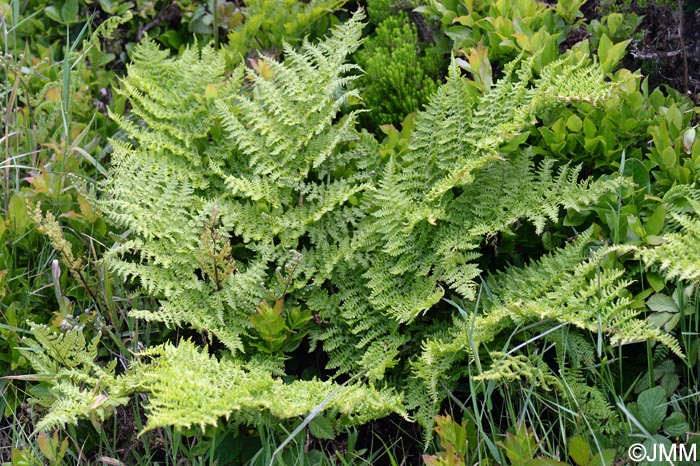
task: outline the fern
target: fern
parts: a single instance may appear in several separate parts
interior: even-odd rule
[[[663,236],[663,243],[657,246],[640,249],[637,254],[645,263],[658,265],[660,269],[668,280],[678,279],[692,281],[700,281],[700,218],[700,192],[693,188],[689,189],[681,187],[669,191],[665,197],[666,204],[671,208],[672,225],[668,232]],[[673,200],[678,198],[685,199],[685,207],[674,206]]]
[[[582,371],[578,370],[565,369],[561,371],[560,393],[561,397],[568,402],[567,406],[574,407],[577,415],[587,419],[588,425],[600,428],[602,432],[611,435],[617,434],[625,428],[624,424],[618,413],[608,401],[603,387],[594,386],[586,381]]]
[[[316,380],[306,381],[296,381],[290,384],[284,384],[259,368],[245,369],[236,361],[220,360],[212,357],[189,341],[182,341],[178,346],[166,345],[151,349],[141,355],[142,361],[129,376],[138,383],[137,390],[149,393],[148,424],[144,427],[144,431],[167,425],[182,427],[217,425],[219,418],[224,417],[250,421],[258,418],[265,409],[279,419],[292,418],[308,414],[336,389],[338,390],[325,407],[326,416],[336,420],[339,426],[356,425],[394,412],[406,416],[400,396],[390,390],[382,391],[357,383],[344,386]]]
[[[100,338],[97,334],[91,341],[87,341],[81,326],[74,327],[65,332],[60,332],[43,325],[31,325],[33,339],[29,338],[24,341],[24,346],[20,351],[27,359],[35,370],[39,380],[44,380],[46,390],[35,392],[41,394],[31,400],[48,411],[35,426],[35,431],[47,431],[70,424],[75,424],[80,418],[91,418],[96,422],[109,416],[115,407],[124,404],[128,401],[127,391],[124,386],[114,375],[116,360],[104,367],[95,363]]]
[[[447,80],[416,119],[415,132],[404,151],[387,157],[373,137],[354,128],[360,113],[347,104],[363,96],[354,84],[362,70],[346,61],[360,46],[363,13],[359,12],[316,45],[305,40],[298,50],[286,45],[284,63],[262,57],[251,71],[240,66],[228,75],[223,54],[210,47],[189,50],[173,60],[148,40],[138,48],[120,91],[134,105],[132,117],[113,116],[131,140],[114,143],[113,167],[101,203],[109,219],[128,232],[104,259],[119,276],[134,280],[159,301],[159,310],[132,310],[133,316],[198,330],[225,346],[216,357],[188,341],[147,350],[140,363],[114,382],[115,394],[137,391],[150,393],[148,429],[163,425],[212,425],[228,415],[238,422],[253,422],[262,410],[280,418],[303,416],[338,389],[325,409],[341,426],[359,423],[394,412],[406,416],[404,405],[417,409],[418,420],[428,428],[444,396],[443,387],[451,388],[470,373],[468,364],[481,353],[495,363],[482,377],[527,377],[547,387],[556,385],[553,375],[534,372],[528,356],[515,352],[502,359],[490,351],[499,338],[535,323],[547,331],[561,325],[607,336],[614,345],[651,337],[678,351],[676,340],[638,319],[625,290],[632,283],[618,270],[598,270],[603,251],[587,254],[591,230],[567,247],[520,268],[512,267],[486,277],[479,266],[483,241],[487,236],[516,229],[518,222],[530,221],[539,234],[566,209],[584,211],[604,194],[618,191],[627,182],[620,178],[581,179],[580,168],[539,159],[522,146],[541,111],[577,100],[597,105],[621,85],[607,82],[598,64],[569,55],[550,64],[534,77],[535,58],[517,59],[506,67],[502,78],[485,95],[463,80],[453,59]],[[285,359],[307,334],[311,347],[323,349],[336,376],[364,374],[368,381],[340,387],[330,381],[280,382]],[[451,316],[439,302],[448,294],[468,304],[459,315]]]
[[[386,166],[383,176],[369,198],[370,217],[360,227],[358,236],[372,253],[372,266],[363,274],[371,291],[368,298],[374,306],[401,322],[409,322],[435,304],[445,294],[441,282],[451,285],[466,298],[474,298],[474,280],[479,271],[472,263],[476,255],[472,252],[485,234],[502,231],[520,218],[531,218],[540,232],[547,219],[557,220],[561,206],[580,209],[620,184],[621,180],[577,181],[579,168],[563,167],[555,178],[552,174],[553,162],[546,160],[539,169],[532,168],[531,154],[514,150],[510,160],[504,160],[505,147],[500,147],[510,139],[517,139],[541,108],[552,99],[594,100],[612,91],[600,74],[597,87],[588,79],[595,74],[580,62],[568,58],[549,66],[568,73],[574,81],[581,80],[590,84],[589,95],[579,93],[578,87],[568,84],[557,90],[547,71],[529,88],[532,60],[511,63],[507,68],[504,77],[491,92],[482,97],[458,75],[456,64],[452,65],[448,81],[438,92],[426,110],[416,118],[416,131],[409,151],[399,161],[391,160]]]
[[[250,331],[249,313],[268,294],[264,285],[275,277],[267,263],[283,264],[290,249],[299,249],[305,258],[288,290],[283,290],[280,297],[316,277],[316,244],[322,254],[340,259],[348,225],[357,215],[347,202],[366,188],[362,176],[334,177],[333,173],[365,155],[374,143],[354,132],[355,113],[335,123],[334,118],[349,97],[357,92],[345,89],[354,77],[355,66],[342,63],[359,46],[361,16],[357,15],[318,45],[305,44],[299,52],[288,47],[285,65],[266,58],[272,79],[248,71],[245,78],[253,87],[243,86],[242,67],[226,79],[223,56],[207,46],[200,53],[190,49],[178,59],[170,59],[150,41],[139,47],[121,92],[131,99],[140,124],[114,116],[134,140],[133,144],[116,143],[111,181],[105,186],[111,195],[102,203],[111,220],[135,234],[110,252],[107,261],[120,276],[138,279],[147,292],[163,299],[159,312],[137,311],[134,315],[175,325],[187,324],[212,333],[232,351],[247,352],[242,337]],[[239,243],[232,240],[234,234],[243,240]]]
[[[48,410],[36,426],[36,431],[45,431],[86,418],[102,421],[117,406],[125,404],[132,392],[149,393],[148,421],[143,431],[166,425],[181,427],[216,425],[220,417],[233,418],[239,422],[253,423],[265,409],[277,418],[284,419],[306,415],[328,398],[323,412],[341,427],[360,424],[395,412],[407,418],[401,395],[390,389],[381,390],[360,383],[341,385],[315,380],[284,384],[270,375],[269,371],[257,364],[244,365],[237,361],[212,358],[205,349],[198,348],[190,341],[183,341],[178,346],[166,345],[152,348],[139,354],[141,362],[131,368],[127,374],[118,377],[114,375],[116,361],[104,368],[96,364],[98,336],[88,343],[80,326],[63,333],[56,333],[47,326],[32,326],[34,339],[28,339],[22,353],[37,371],[40,380],[47,380],[48,389],[34,401]]]
[[[543,362],[535,355],[528,356],[522,355],[513,355],[495,351],[489,354],[494,360],[491,367],[474,377],[474,380],[480,381],[485,380],[504,380],[510,382],[523,379],[537,387],[547,391],[551,390],[555,387],[559,387],[560,381]]]
[[[466,318],[455,317],[453,326],[449,331],[424,342],[421,357],[413,363],[413,370],[423,382],[435,408],[444,397],[442,385],[450,386],[459,378],[467,375],[467,370],[459,365],[460,361],[473,359],[480,346],[492,342],[501,334],[539,322],[557,322],[595,333],[607,334],[612,345],[625,344],[649,339],[656,340],[669,347],[673,352],[682,357],[681,349],[675,338],[643,320],[635,319],[638,312],[632,308],[625,292],[630,283],[624,277],[624,271],[600,269],[599,262],[607,251],[603,250],[592,253],[588,260],[585,247],[591,237],[590,229],[564,249],[521,268],[513,267],[489,277],[484,284],[484,290],[466,311]],[[512,379],[518,375],[532,377],[532,370],[519,355],[497,360],[496,364],[479,377]],[[420,421],[432,423],[425,409],[418,417]]]

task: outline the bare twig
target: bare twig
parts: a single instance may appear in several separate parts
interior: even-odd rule
[[[665,52],[643,52],[636,50],[632,49],[630,52],[633,57],[637,59],[650,60],[654,59],[669,58],[682,54],[684,54],[687,58],[687,52],[684,47],[683,49],[676,50]]]

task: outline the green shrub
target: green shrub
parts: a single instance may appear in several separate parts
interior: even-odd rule
[[[398,2],[394,0],[367,0],[367,12],[369,23],[376,26],[380,24],[385,20],[392,16],[396,15],[398,12],[402,2]]]
[[[258,51],[268,55],[276,55],[285,42],[294,45],[298,45],[310,32],[312,37],[321,37],[331,25],[336,24],[338,19],[330,13],[344,6],[347,0],[313,0],[309,2],[304,2],[297,0],[285,0],[281,3],[277,0],[252,0],[247,2],[242,10],[243,18],[241,23],[235,26],[228,35],[228,41],[227,48],[230,62],[237,63],[252,51]]]
[[[436,81],[440,74],[442,59],[434,47],[419,43],[415,26],[405,13],[390,16],[379,24],[377,28],[356,55],[356,61],[366,73],[357,81],[362,90],[363,99],[369,111],[362,118],[368,127],[373,128],[383,124],[398,124],[410,113],[415,111],[425,104],[437,87]],[[425,50],[420,50],[421,45]]]
[[[579,10],[583,2],[579,0],[559,1],[555,7],[535,0],[500,0],[496,1],[486,0],[467,1],[461,0],[431,0],[428,4],[417,9],[430,18],[440,21],[451,48],[456,52],[468,54],[471,49],[479,46],[488,48],[490,60],[504,64],[514,58],[521,52],[536,56],[536,72],[558,57],[558,46],[565,40],[569,30],[581,15]]]

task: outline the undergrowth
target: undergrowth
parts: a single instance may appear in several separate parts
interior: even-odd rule
[[[0,409],[0,458],[4,464],[266,464],[593,465],[630,464],[628,446],[697,445],[698,435],[700,220],[698,108],[679,91],[651,88],[647,78],[621,67],[640,21],[628,9],[588,21],[582,1],[388,1],[236,2],[34,0],[0,3],[2,42],[0,94],[3,118],[0,212]]]

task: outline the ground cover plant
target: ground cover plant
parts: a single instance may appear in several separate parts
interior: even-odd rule
[[[698,111],[692,98],[670,88],[654,89],[642,74],[621,67],[642,44],[629,39],[644,10],[693,13],[692,5],[586,3],[582,1],[433,1],[417,4],[374,0],[366,4],[334,1],[276,2],[0,2],[3,24],[3,208],[0,220],[0,283],[3,410],[0,456],[8,464],[632,464],[627,447],[698,443],[700,216]],[[693,61],[682,69],[691,85]]]

